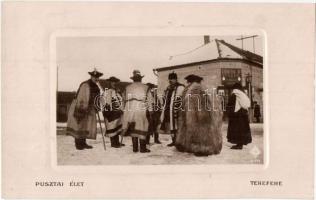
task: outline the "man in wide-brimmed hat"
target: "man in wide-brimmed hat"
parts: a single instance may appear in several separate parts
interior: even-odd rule
[[[123,127],[124,131],[129,132],[132,137],[133,152],[138,152],[138,146],[139,148],[138,141],[140,144],[140,153],[146,153],[151,151],[146,148],[146,137],[148,133],[148,121],[146,117],[146,112],[152,113],[153,110],[152,105],[153,102],[152,95],[150,95],[149,87],[141,82],[143,77],[139,70],[134,70],[131,78],[134,82],[126,87],[125,96],[125,105],[123,119]]]
[[[87,73],[91,75],[90,79],[81,83],[73,101],[70,107],[68,115],[67,128],[67,134],[72,135],[75,139],[75,145],[76,149],[81,150],[86,149],[90,149],[93,147],[86,143],[86,139],[96,139],[96,124],[97,126],[96,114],[100,107],[94,103],[97,97],[98,98],[100,94],[100,90],[97,84],[98,80],[103,74],[95,69],[92,71]]]
[[[168,132],[171,134],[172,142],[166,146],[174,146],[178,127],[178,111],[181,106],[181,97],[184,89],[184,85],[179,83],[178,80],[177,75],[175,72],[171,72],[168,77],[169,81],[169,85],[164,92],[164,98],[163,96],[164,103],[163,110],[161,116],[161,130]]]
[[[148,130],[149,134],[147,135],[146,142],[148,145],[150,142],[150,136],[151,134],[154,138],[154,142],[157,144],[161,144],[161,142],[159,140],[159,134],[157,129],[159,124],[160,124],[161,106],[161,103],[157,95],[157,86],[151,83],[150,83],[145,84],[149,87],[150,93],[147,95],[152,95],[153,99],[153,111],[151,115],[147,111],[147,117],[149,122],[149,126]]]
[[[110,137],[111,145],[111,147],[118,148],[119,148],[125,144],[121,144],[119,140],[119,136],[122,132],[122,113],[123,115],[122,106],[123,106],[122,97],[117,87],[117,83],[121,82],[120,81],[119,79],[113,76],[105,80],[110,83],[109,84],[109,88],[107,88],[103,94],[102,99],[104,101],[104,105],[102,105],[103,109],[103,113],[106,130],[106,134]]]

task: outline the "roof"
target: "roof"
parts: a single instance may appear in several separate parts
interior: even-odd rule
[[[153,69],[159,72],[162,71],[172,70],[181,68],[188,67],[196,65],[200,65],[209,63],[224,62],[228,62],[235,61],[242,62],[247,64],[251,64],[260,68],[262,68],[262,65],[257,63],[252,62],[248,60],[243,59],[225,58],[218,58],[216,59],[203,61],[190,63],[183,64],[166,67]]]
[[[218,42],[219,42],[231,49],[233,51],[240,55],[245,59],[261,64],[263,64],[263,57],[259,55],[246,50],[241,49],[235,46],[225,42],[224,40],[218,40]]]
[[[162,71],[179,68],[184,67],[211,62],[222,61],[240,61],[253,64],[257,66],[262,68],[263,60],[262,56],[256,54],[239,48],[226,42],[223,40],[219,40],[215,39],[208,43],[203,45],[188,53],[175,56],[170,58],[168,62],[165,65],[166,67],[157,68],[153,70],[159,71],[157,72]]]

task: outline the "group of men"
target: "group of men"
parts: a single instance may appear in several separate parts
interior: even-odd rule
[[[97,122],[100,122],[99,111],[103,114],[106,131],[106,135],[110,138],[111,147],[118,148],[125,146],[119,136],[130,135],[132,138],[133,152],[137,152],[146,153],[150,151],[145,144],[149,144],[150,136],[153,135],[155,143],[160,144],[159,138],[158,127],[160,124],[160,129],[171,134],[172,142],[167,146],[174,146],[178,127],[177,124],[178,111],[181,103],[181,96],[185,86],[177,82],[177,74],[173,72],[169,74],[169,85],[164,92],[163,101],[161,102],[157,95],[157,90],[154,85],[150,83],[144,84],[142,82],[143,76],[139,70],[135,70],[130,78],[134,81],[126,87],[124,92],[119,91],[117,86],[120,80],[113,76],[107,79],[109,83],[109,88],[102,88],[99,82],[99,78],[104,74],[95,70],[89,73],[91,77],[90,79],[81,83],[69,110],[67,125],[67,134],[72,135],[75,139],[75,147],[79,150],[94,148],[86,143],[86,139],[96,139]]]

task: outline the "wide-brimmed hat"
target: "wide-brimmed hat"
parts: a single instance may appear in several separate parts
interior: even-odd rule
[[[113,82],[120,82],[120,79],[117,78],[113,76],[109,77],[111,78],[106,79],[106,81]]]
[[[94,71],[90,72],[87,72],[92,76],[98,78],[102,76],[104,74],[96,70],[96,69],[95,67]]]
[[[133,72],[133,76],[129,78],[131,78],[133,80],[136,78],[141,78],[145,77],[142,75],[141,74],[139,70],[134,70]]]
[[[177,74],[174,72],[173,72],[169,74],[168,77],[169,80],[173,79],[177,79]]]
[[[150,83],[146,83],[146,85],[150,88],[155,88],[158,87],[154,84]]]
[[[203,80],[203,78],[199,76],[192,74],[189,75],[184,78],[189,82],[196,82],[194,81],[199,82],[202,80]]]

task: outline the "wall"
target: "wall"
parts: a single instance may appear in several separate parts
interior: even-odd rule
[[[162,96],[163,92],[169,84],[168,79],[168,74],[173,71],[177,73],[179,82],[186,85],[185,77],[190,74],[195,74],[203,77],[202,83],[210,90],[218,86],[222,85],[221,80],[221,68],[234,68],[241,69],[242,77],[241,76],[242,81],[242,85],[245,86],[246,84],[246,78],[247,74],[252,74],[253,97],[253,101],[257,101],[260,107],[262,115],[263,109],[263,99],[261,90],[258,89],[263,88],[263,69],[253,65],[247,64],[243,62],[239,61],[220,61],[216,62],[208,63],[186,67],[170,70],[162,71],[158,72],[158,94]]]

